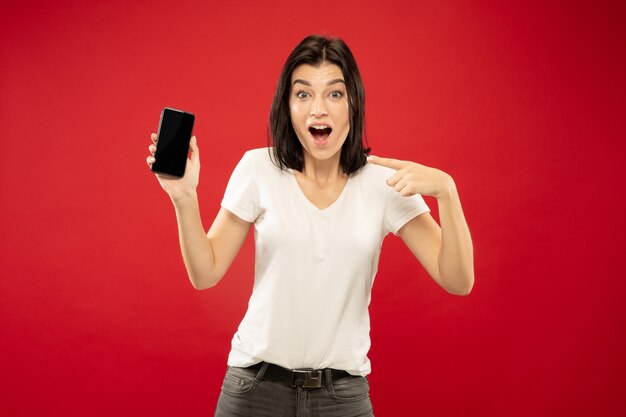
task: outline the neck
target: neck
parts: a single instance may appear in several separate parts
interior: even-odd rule
[[[304,167],[302,173],[306,178],[321,185],[334,182],[345,179],[347,176],[341,169],[339,157],[339,153],[328,160],[319,160],[311,157],[305,153],[304,158]]]

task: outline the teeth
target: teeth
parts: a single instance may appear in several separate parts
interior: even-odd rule
[[[325,129],[330,127],[328,126],[311,126],[312,128],[320,130]]]

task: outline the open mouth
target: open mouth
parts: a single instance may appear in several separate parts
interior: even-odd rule
[[[321,142],[328,138],[332,131],[332,128],[331,128],[327,126],[312,126],[308,129],[315,141]]]

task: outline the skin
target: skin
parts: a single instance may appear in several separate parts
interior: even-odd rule
[[[470,233],[462,209],[456,186],[451,176],[440,170],[409,161],[371,156],[367,162],[395,169],[396,173],[387,180],[387,184],[402,195],[407,196],[418,194],[437,198],[441,228],[429,213],[424,213],[410,220],[397,233],[409,249],[437,284],[450,293],[458,295],[468,295],[474,286],[473,247]]]
[[[456,186],[451,176],[440,170],[409,161],[388,158],[370,157],[367,162],[392,168],[397,172],[386,181],[388,185],[404,196],[418,194],[437,198],[441,228],[428,212],[412,219],[399,230],[398,234],[409,249],[434,280],[450,294],[469,295],[474,283],[473,250],[469,229],[465,220]],[[322,209],[332,204],[338,198],[348,178],[340,169],[340,151],[349,131],[349,112],[345,85],[338,80],[343,80],[341,69],[333,64],[324,63],[319,66],[301,65],[295,69],[292,76],[289,102],[292,125],[303,147],[305,160],[303,172],[293,171],[300,188],[313,204]],[[195,135],[190,142],[190,155],[183,178],[174,178],[155,174],[161,186],[170,197],[176,212],[181,250],[191,283],[197,290],[210,288],[221,280],[239,251],[252,225],[221,208],[206,236],[201,222],[196,191],[200,167],[199,151]],[[313,142],[307,126],[314,122],[328,123],[333,129],[327,142],[320,147]],[[152,134],[149,150],[154,155],[156,134]],[[155,157],[149,156],[146,163],[151,166]]]
[[[323,63],[319,66],[301,65],[295,68],[292,74],[289,104],[292,125],[303,148],[304,160],[303,172],[294,171],[295,176],[303,192],[311,202],[321,209],[328,207],[337,199],[346,183],[348,176],[340,170],[340,152],[350,130],[348,97],[341,68],[334,64]],[[332,131],[326,143],[322,145],[316,144],[309,130],[309,126],[314,123],[322,123],[330,126]]]
[[[187,161],[185,172],[183,178],[173,178],[159,174],[155,175],[160,184],[169,196],[174,206],[177,220],[181,250],[190,281],[194,288],[200,290],[209,288],[217,284],[229,268],[240,249],[247,235],[251,225],[225,209],[221,208],[206,235],[201,220],[196,189],[198,184],[200,165],[200,154],[195,135],[190,142],[190,157]],[[153,133],[151,137],[153,144],[149,146],[150,153],[155,154],[157,135]],[[147,161],[150,166],[155,161],[154,156],[148,156]]]

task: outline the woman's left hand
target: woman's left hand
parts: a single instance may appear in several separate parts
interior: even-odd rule
[[[444,172],[435,168],[425,166],[414,162],[374,156],[369,156],[368,162],[374,164],[394,169],[397,172],[387,180],[387,184],[392,187],[403,196],[411,196],[417,194],[439,198],[446,197],[451,193],[455,185],[451,176]]]

